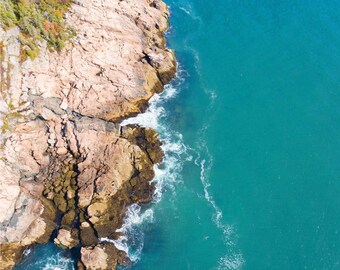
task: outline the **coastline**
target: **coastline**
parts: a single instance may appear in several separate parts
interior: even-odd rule
[[[2,62],[13,69],[6,76],[11,79],[7,91],[14,109],[9,112],[20,112],[20,119],[13,119],[13,128],[3,133],[0,166],[5,173],[0,177],[0,185],[7,188],[8,194],[1,194],[4,207],[9,209],[1,217],[0,241],[2,269],[11,269],[20,258],[25,249],[35,244],[49,242],[53,232],[58,235],[53,241],[59,246],[65,248],[81,247],[79,255],[78,269],[111,269],[118,265],[130,262],[125,254],[110,243],[101,243],[98,239],[107,237],[113,240],[118,237],[116,230],[122,226],[127,206],[136,203],[145,203],[151,200],[154,189],[150,182],[154,176],[153,165],[160,162],[163,156],[155,130],[132,125],[121,127],[120,122],[145,110],[148,101],[154,93],[159,93],[175,74],[176,66],[173,52],[165,47],[164,32],[167,28],[168,10],[162,1],[141,1],[137,4],[130,1],[122,1],[111,11],[106,0],[100,4],[92,0],[85,4],[73,4],[67,18],[68,24],[78,25],[77,36],[70,45],[59,54],[50,52],[42,45],[41,55],[33,63],[30,59],[19,65],[19,44],[12,38],[19,34],[16,29],[0,32],[5,40],[7,56]],[[123,50],[118,46],[109,47],[110,42],[125,44],[124,35],[119,27],[126,23],[127,37],[134,45],[135,60],[130,58],[130,47]],[[119,23],[116,30],[111,28],[99,33],[97,29],[103,29],[103,25],[94,25],[105,9],[108,20],[102,24]],[[85,11],[93,8],[99,12],[91,18],[84,18]],[[113,57],[106,63],[108,55],[118,53],[113,50],[118,50],[119,59]],[[142,6],[147,10],[142,15],[137,12]]]

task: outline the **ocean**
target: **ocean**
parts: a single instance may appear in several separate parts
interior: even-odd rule
[[[156,191],[154,202],[141,207],[134,205],[129,209],[123,230],[128,236],[116,241],[116,245],[127,251],[134,262],[130,270],[179,270],[183,269],[212,270],[218,269],[271,270],[307,270],[340,270],[340,1],[312,1],[251,1],[221,0],[213,1],[191,0],[167,0],[171,11],[170,28],[167,34],[168,46],[175,50],[178,63],[178,74],[161,95],[154,96],[146,113],[126,121],[122,124],[134,123],[155,128],[160,134],[165,154],[164,162],[156,167]],[[64,257],[62,251],[50,244],[34,249],[16,269],[73,269],[72,257]]]

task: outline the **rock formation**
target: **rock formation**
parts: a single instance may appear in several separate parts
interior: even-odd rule
[[[1,130],[0,143],[0,269],[12,269],[26,248],[38,243],[47,243],[55,230],[54,243],[63,248],[81,247],[78,265],[78,269],[114,269],[116,265],[128,262],[126,255],[110,243],[100,243],[99,238],[104,237],[113,239],[117,236],[115,232],[122,224],[126,209],[130,204],[147,202],[152,198],[153,188],[149,181],[154,177],[153,165],[162,159],[161,145],[154,130],[133,126],[121,127],[119,123],[125,118],[135,115],[146,109],[148,100],[155,92],[159,92],[175,73],[175,60],[172,52],[166,48],[163,33],[167,28],[168,11],[166,5],[160,0],[90,0],[86,1],[75,1],[67,15],[67,23],[76,29],[77,36],[59,53],[49,51],[43,41],[40,45],[41,51],[38,59],[21,62],[17,27],[6,30],[0,29],[1,71],[0,126]]]

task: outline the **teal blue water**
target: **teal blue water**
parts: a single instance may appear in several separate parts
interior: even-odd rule
[[[183,183],[176,187],[176,194],[166,193],[160,204],[155,207],[155,223],[148,226],[141,259],[132,269],[249,269],[253,270],[276,269],[340,269],[340,45],[340,1],[199,1],[169,0],[172,14],[171,21],[172,28],[168,36],[170,46],[175,49],[181,66],[186,72],[179,94],[165,105],[168,115],[162,122],[183,135],[183,142],[200,154],[199,163],[205,160],[205,170],[203,184],[200,175],[200,167],[193,164],[197,154],[192,151],[193,161],[184,163],[181,174]],[[223,217],[215,225],[216,211],[222,211]],[[208,202],[204,193],[204,184],[211,184],[208,188]]]
[[[331,270],[340,269],[340,26],[340,1],[291,1],[181,0],[166,0],[171,8],[171,28],[168,34],[168,45],[175,50],[179,65],[178,76],[160,97],[155,98],[149,112],[137,121],[146,122],[158,129],[165,144],[166,160],[157,170],[158,196],[154,204],[129,217],[128,236],[129,252],[136,261],[129,269],[138,270],[234,269],[257,270],[286,269]],[[45,256],[35,256],[33,260],[47,261]],[[54,269],[41,267],[25,269]]]

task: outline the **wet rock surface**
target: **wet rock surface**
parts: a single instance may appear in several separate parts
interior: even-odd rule
[[[78,269],[114,269],[116,265],[128,263],[127,255],[109,243],[100,243],[100,237],[115,239],[117,230],[122,224],[126,209],[130,204],[147,202],[151,199],[154,187],[149,182],[154,176],[153,165],[162,160],[161,145],[154,130],[131,125],[122,128],[119,123],[125,118],[144,111],[149,98],[171,79],[175,71],[175,60],[172,52],[166,48],[163,32],[167,27],[168,12],[164,2],[147,0],[127,1],[75,1],[67,18],[68,23],[76,28],[77,36],[61,53],[47,51],[45,43],[41,43],[41,54],[34,62],[27,60],[20,64],[20,45],[17,39],[19,31],[15,28],[5,31],[0,28],[0,36],[4,46],[1,60],[2,78],[7,82],[2,84],[0,102],[0,123],[1,129],[0,146],[0,269],[11,269],[20,258],[25,248],[38,243],[47,243],[55,232],[53,241],[62,248],[80,247]]]

